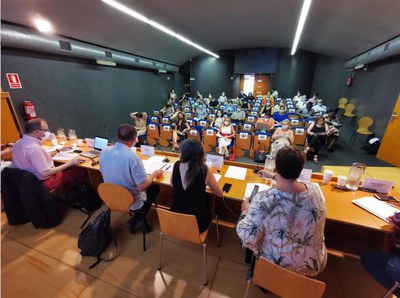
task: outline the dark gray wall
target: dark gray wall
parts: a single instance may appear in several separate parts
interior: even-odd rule
[[[277,73],[271,77],[271,88],[277,89],[280,95],[284,97],[293,97],[298,90],[303,94],[311,94],[312,84],[314,77],[315,68],[318,56],[311,52],[299,50],[294,56],[290,55],[290,50],[281,48],[279,52],[278,61]]]
[[[234,77],[233,73],[235,53],[229,50],[230,51],[218,51],[219,59],[205,55],[199,56],[193,59],[190,63],[190,78],[195,80],[190,80],[191,95],[195,96],[197,90],[204,96],[208,96],[209,92],[215,97],[219,97],[222,92],[224,91],[228,97],[237,96],[238,90],[235,90],[235,86],[234,82],[235,80],[230,77]]]
[[[2,66],[1,84],[4,91],[8,91],[16,108],[20,106],[23,101],[28,99],[34,102],[38,117],[46,118],[52,131],[59,127],[76,129],[79,138],[100,134],[113,138],[117,127],[121,123],[126,122],[133,123],[128,114],[133,111],[145,111],[150,112],[154,109],[162,106],[168,98],[170,90],[176,88],[174,75],[168,74],[160,74],[143,70],[120,67],[107,67],[98,65],[94,62],[63,57],[47,55],[19,50],[2,48],[1,58]],[[5,75],[9,72],[19,73],[23,89],[9,89]],[[21,124],[24,123],[20,115]]]
[[[355,72],[354,80],[351,87],[346,87],[346,79],[351,76],[351,72],[344,71],[344,63],[337,59],[326,57],[320,57],[317,66],[313,89],[319,91],[320,97],[325,100],[328,105],[333,107],[337,106],[339,97],[344,97],[348,98],[350,102],[354,104],[356,108],[355,112],[358,117],[369,116],[374,120],[374,124],[371,128],[378,137],[383,137],[386,128],[400,92],[400,57],[395,57],[379,62],[368,65],[366,70],[361,69]]]

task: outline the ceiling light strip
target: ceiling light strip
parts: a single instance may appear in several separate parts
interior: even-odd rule
[[[304,0],[300,16],[293,44],[292,48],[291,55],[294,55],[297,49],[298,44],[300,40],[300,39],[304,26],[311,4],[312,0]]]
[[[157,22],[150,19],[143,15],[124,5],[113,0],[101,0],[111,6],[137,19],[152,26],[153,27],[163,32],[176,38],[181,41],[186,43],[212,56],[219,59],[219,55],[216,54],[193,42],[187,38],[179,34]]]

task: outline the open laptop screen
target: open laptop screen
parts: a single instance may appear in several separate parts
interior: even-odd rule
[[[101,151],[103,149],[107,147],[108,143],[108,139],[96,136],[94,140],[94,149]]]

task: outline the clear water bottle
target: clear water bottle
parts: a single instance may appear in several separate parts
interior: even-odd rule
[[[350,169],[347,180],[345,184],[345,187],[351,190],[357,190],[359,186],[361,179],[365,171],[366,167],[366,165],[361,163],[353,163],[353,164]]]
[[[269,155],[267,155],[266,158],[264,167],[266,171],[271,172],[269,173],[274,173],[275,167],[275,160],[273,156]]]
[[[71,146],[76,146],[77,144],[77,136],[75,130],[71,129],[69,129],[68,132],[68,134]]]
[[[64,145],[65,145],[67,141],[65,133],[63,128],[58,128],[57,131],[57,135],[59,143],[59,144]]]

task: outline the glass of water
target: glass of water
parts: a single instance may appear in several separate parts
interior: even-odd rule
[[[357,190],[359,186],[363,174],[364,174],[366,167],[366,165],[365,164],[357,163],[353,163],[353,164],[350,169],[348,176],[348,178],[345,184],[345,187],[351,190]]]
[[[266,171],[272,174],[274,173],[275,169],[275,160],[273,156],[271,155],[267,155],[266,158],[264,168]],[[266,179],[266,181],[268,185],[272,185],[272,179]]]

